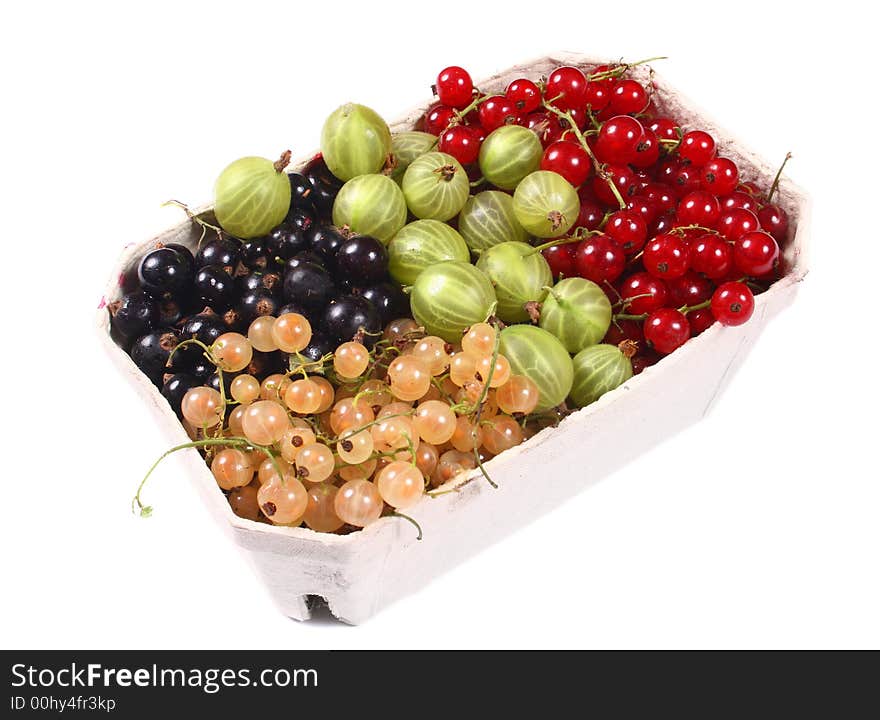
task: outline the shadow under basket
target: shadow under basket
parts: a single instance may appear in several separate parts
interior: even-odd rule
[[[488,462],[486,468],[499,487],[494,490],[477,471],[451,481],[458,491],[424,500],[407,511],[424,530],[420,541],[412,524],[395,517],[384,517],[363,530],[346,535],[322,534],[303,528],[276,527],[236,517],[197,450],[185,450],[192,476],[206,504],[252,561],[281,610],[292,619],[307,620],[315,608],[327,607],[338,620],[358,624],[400,597],[420,589],[433,578],[539,516],[626,463],[630,459],[702,417],[709,410],[771,318],[792,302],[798,285],[808,271],[806,250],[810,205],[805,193],[783,176],[776,200],[790,216],[789,236],[782,246],[784,276],[757,298],[754,316],[739,328],[714,325],[659,362],[594,403]],[[110,336],[109,314],[104,306],[129,290],[139,258],[157,242],[196,246],[201,232],[192,222],[186,221],[152,239],[126,248],[112,274],[95,320],[108,353],[154,410],[175,444],[189,441],[185,431],[164,398]],[[744,178],[769,187],[776,171],[655,74],[657,107],[687,128],[700,128],[714,135],[720,154],[736,161]],[[561,64],[588,68],[608,61],[562,52],[519,65],[477,84],[485,92],[503,92],[509,82],[518,77],[539,78]],[[392,125],[392,131],[410,130],[430,103],[413,108]],[[637,67],[631,73],[643,81],[648,79],[648,69]],[[620,452],[620,438],[626,436],[627,452]]]

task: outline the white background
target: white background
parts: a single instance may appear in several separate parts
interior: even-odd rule
[[[704,2],[442,3],[5,3],[0,20],[2,257],[3,488],[0,492],[0,645],[7,647],[136,647],[329,648],[362,647],[796,647],[880,645],[880,473],[877,468],[878,390],[877,46],[857,3],[793,4],[742,1],[723,9]],[[167,444],[149,412],[103,356],[92,328],[93,312],[113,261],[125,243],[142,240],[181,219],[179,211],[158,206],[171,196],[197,205],[209,199],[216,174],[235,157],[311,151],[325,115],[347,99],[366,103],[388,117],[424,98],[439,68],[460,63],[478,77],[556,48],[631,59],[666,54],[661,72],[768,158],[795,152],[789,174],[815,197],[813,269],[794,305],[772,323],[710,417],[356,629],[326,621],[302,625],[281,617],[237,550],[201,506],[177,459],[166,462],[151,490],[156,516],[143,522],[129,515],[128,501],[142,473]]]

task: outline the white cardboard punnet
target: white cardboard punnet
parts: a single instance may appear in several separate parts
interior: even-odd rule
[[[451,482],[458,491],[425,500],[408,512],[424,530],[420,541],[413,525],[396,517],[383,518],[363,530],[344,536],[317,533],[305,528],[276,527],[244,520],[233,513],[198,451],[184,450],[194,480],[206,504],[252,560],[283,613],[298,620],[309,619],[314,598],[324,599],[333,615],[348,623],[358,624],[398,598],[418,590],[435,577],[612,472],[636,455],[705,416],[770,319],[790,303],[807,271],[807,240],[810,206],[805,192],[783,177],[776,201],[788,212],[791,222],[783,253],[784,276],[767,291],[757,296],[754,316],[741,327],[723,327],[717,324],[600,400],[487,463],[487,469],[500,488],[492,489],[476,470]],[[138,259],[157,242],[196,245],[200,232],[188,220],[146,242],[126,247],[113,272],[97,315],[98,329],[108,353],[158,415],[175,444],[189,441],[184,429],[160,393],[111,339],[106,305],[129,290]],[[707,130],[716,139],[720,154],[736,161],[743,177],[768,187],[776,170],[656,75],[655,103],[685,127]],[[478,84],[481,90],[500,93],[516,77],[538,78],[562,64],[591,67],[608,61],[570,53],[558,53],[516,66]],[[392,131],[410,130],[429,103],[422,103],[392,124]],[[648,79],[648,70],[640,66],[633,71],[643,81]],[[627,437],[627,453],[618,452],[620,436]]]

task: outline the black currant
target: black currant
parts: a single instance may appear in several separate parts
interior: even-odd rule
[[[357,335],[366,347],[371,347],[381,335],[382,327],[379,313],[371,302],[362,297],[351,295],[339,297],[327,307],[324,313],[321,327],[330,338],[340,343],[353,340]]]
[[[372,303],[379,313],[383,327],[392,320],[409,315],[410,311],[408,298],[399,286],[390,282],[382,282],[363,289],[361,295]]]
[[[299,173],[290,173],[289,178],[291,189],[291,211],[295,209],[302,209],[314,212],[315,208],[314,204],[311,198],[313,191],[311,183],[306,177]]]
[[[285,266],[288,270],[296,267],[304,263],[311,263],[322,267],[324,262],[323,257],[310,250],[305,250],[298,253],[286,261]]]
[[[237,265],[240,257],[241,242],[234,238],[223,236],[206,241],[200,248],[195,256],[195,265],[196,269],[209,265],[220,265],[226,268],[228,272],[232,273]]]
[[[304,232],[311,228],[316,222],[316,214],[311,210],[299,208],[290,210],[287,216],[284,224],[291,228]]]
[[[266,243],[269,250],[273,257],[282,261],[287,260],[308,247],[308,243],[305,239],[303,229],[286,224],[284,224],[274,229],[267,237]]]
[[[267,292],[275,296],[280,295],[282,287],[281,276],[280,270],[254,270],[248,273],[239,275],[236,279],[236,287],[241,295],[258,290]]]
[[[277,294],[265,289],[249,290],[241,297],[235,308],[239,316],[240,327],[246,329],[257,316],[276,315],[280,303]]]
[[[309,311],[317,311],[323,309],[330,301],[335,293],[335,285],[332,278],[326,269],[316,264],[304,263],[286,271],[284,278],[283,295],[285,301],[297,304]]]
[[[305,236],[311,250],[319,255],[323,258],[325,266],[332,271],[335,271],[336,252],[346,239],[339,229],[331,225],[323,224],[316,224],[306,231]]]
[[[172,371],[167,364],[171,353],[179,343],[179,336],[175,330],[168,328],[164,328],[151,331],[137,339],[131,348],[131,357],[136,366],[157,386],[161,387],[164,375]]]
[[[180,332],[180,341],[194,339],[209,347],[222,334],[229,330],[220,316],[212,312],[204,312],[187,318],[182,325]],[[196,368],[207,361],[204,355],[204,350],[196,344],[190,344],[177,351],[174,358],[175,367],[180,367],[191,373],[204,377],[206,372],[196,372]],[[213,371],[212,365],[209,371]]]
[[[267,246],[265,237],[259,237],[243,241],[241,247],[239,258],[242,264],[246,267],[253,270],[258,269],[264,269],[273,264],[273,259]]]
[[[182,295],[190,289],[193,277],[193,265],[191,257],[187,257],[173,248],[165,246],[154,250],[146,254],[142,259],[138,268],[138,276],[142,290],[157,298],[178,296]]]
[[[120,299],[109,304],[112,328],[123,338],[129,340],[145,334],[154,328],[159,322],[159,310],[158,305],[154,298],[142,291],[136,291],[127,294]]]
[[[319,332],[313,332],[311,339],[308,346],[302,350],[300,354],[312,361],[318,361],[324,356],[333,352],[339,343],[335,341],[326,334]]]
[[[380,281],[386,277],[388,265],[388,252],[384,245],[374,237],[366,235],[355,235],[343,241],[336,251],[335,258],[335,265],[337,273],[342,276],[366,284],[372,284]]]
[[[198,270],[195,277],[195,290],[201,304],[209,307],[217,312],[222,312],[230,308],[235,302],[238,293],[235,281],[223,265],[207,265]]]

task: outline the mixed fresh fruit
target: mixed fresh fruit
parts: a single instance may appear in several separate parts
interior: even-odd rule
[[[633,77],[636,63],[585,68],[559,67],[546,77],[514,79],[503,94],[482,94],[462,67],[448,67],[436,79],[437,102],[426,111],[417,129],[393,134],[380,116],[366,106],[346,103],[327,118],[321,134],[321,152],[299,172],[288,173],[289,151],[275,161],[250,156],[231,163],[217,179],[213,212],[191,217],[203,232],[195,252],[179,244],[158,244],[139,260],[136,288],[109,306],[113,335],[180,417],[192,441],[172,449],[199,447],[235,513],[251,520],[345,534],[387,515],[398,515],[424,498],[456,490],[455,478],[478,468],[491,484],[483,463],[620,385],[713,324],[742,325],[754,311],[754,296],[779,277],[780,245],[788,236],[788,217],[773,201],[780,175],[766,191],[740,177],[736,163],[720,155],[713,136],[661,113],[650,74],[643,83]],[[139,490],[134,507],[147,516]]]

